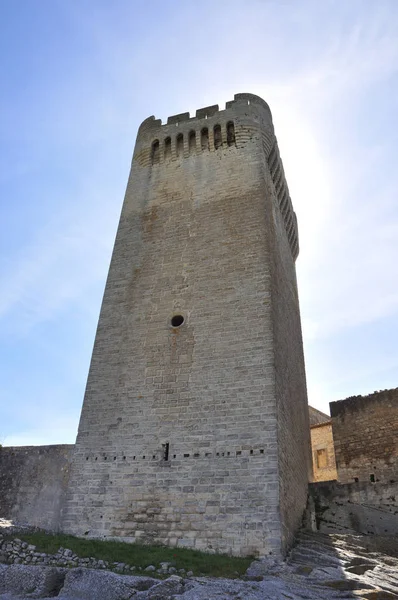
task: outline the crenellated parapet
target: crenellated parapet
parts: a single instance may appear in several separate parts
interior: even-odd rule
[[[257,128],[266,127],[273,137],[272,115],[268,106],[260,97],[250,94],[236,94],[233,101],[226,102],[225,109],[220,110],[218,105],[204,107],[196,110],[195,116],[191,117],[189,112],[169,116],[166,123],[152,116],[144,120],[139,129],[137,141],[136,158],[138,157],[142,166],[161,163],[166,159],[186,158],[192,154],[207,150],[213,151],[223,147],[239,146],[239,141],[245,142],[247,138],[247,129],[252,119],[252,125]],[[241,125],[238,137],[236,130],[237,125]]]
[[[167,123],[163,124],[161,119],[156,119],[155,116],[151,116],[143,121],[139,129],[139,133],[167,125],[179,125],[188,121],[192,123],[193,121],[198,120],[207,119],[225,112],[224,110],[220,110],[218,105],[211,105],[213,106],[204,107],[196,110],[195,116],[191,117],[189,112],[168,116]],[[263,109],[267,114],[270,121],[272,124],[272,117],[270,109],[267,103],[262,99],[255,95],[247,93],[243,93],[239,94],[235,94],[233,101],[226,102],[225,106],[225,110],[228,110],[232,108],[245,107],[251,106]]]
[[[249,142],[257,142],[261,144],[269,169],[293,258],[297,258],[299,250],[297,220],[293,209],[273,127],[271,112],[267,103],[258,96],[246,93],[234,95],[234,100],[226,102],[225,109],[220,110],[218,104],[198,109],[193,117],[187,112],[169,116],[166,123],[152,116],[144,120],[139,129],[135,153],[133,159],[143,167],[150,168],[214,152],[229,150],[242,151]]]

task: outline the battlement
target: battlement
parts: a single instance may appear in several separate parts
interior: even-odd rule
[[[219,150],[243,149],[250,141],[257,140],[261,144],[269,169],[293,258],[297,258],[299,250],[297,220],[293,208],[273,128],[271,111],[263,99],[253,94],[243,93],[234,95],[234,100],[226,102],[224,110],[219,110],[219,105],[213,105],[197,109],[194,118],[187,112],[169,116],[166,123],[152,116],[142,122],[138,136],[140,143],[137,147],[135,159],[143,166],[148,168],[165,165],[191,157],[215,152]]]
[[[248,106],[253,105],[266,110],[270,121],[272,124],[272,115],[268,105],[261,97],[248,93],[234,94],[234,100],[226,102],[224,110],[219,110],[219,104],[201,108],[196,110],[195,116],[191,117],[189,112],[182,113],[175,115],[169,116],[166,123],[163,123],[161,119],[158,119],[153,115],[144,120],[141,124],[139,131],[141,133],[149,129],[153,129],[169,125],[173,125],[177,126],[181,124],[210,118],[220,115],[226,111],[228,111],[236,106]]]

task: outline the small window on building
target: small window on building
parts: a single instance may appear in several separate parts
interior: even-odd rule
[[[152,144],[151,155],[152,164],[159,163],[159,156],[160,152],[159,147],[159,140],[155,140]]]
[[[177,156],[182,156],[183,154],[183,134],[179,134],[177,137],[176,142]]]
[[[375,476],[374,474],[370,474],[370,482],[374,483],[375,481]]]
[[[231,146],[235,144],[235,134],[234,123],[232,122],[228,122],[227,125],[227,142],[228,146]]]
[[[168,442],[164,444],[162,444],[163,455],[163,459],[164,461],[168,461],[169,459],[169,444]]]
[[[196,152],[196,135],[195,131],[190,131],[189,136],[189,153],[191,154]]]
[[[222,140],[221,129],[220,125],[215,125],[214,128],[214,146],[216,150],[222,146]]]
[[[316,464],[319,469],[327,467],[328,465],[327,451],[326,448],[322,448],[324,449],[318,449],[316,452]]]
[[[208,130],[207,128],[203,128],[201,132],[201,146],[202,150],[208,150],[209,146],[209,141]]]
[[[184,323],[184,319],[183,315],[174,315],[171,319],[171,326],[174,328],[180,327]]]
[[[170,158],[171,156],[171,139],[172,138],[168,137],[165,139],[164,146],[164,152],[165,158]]]

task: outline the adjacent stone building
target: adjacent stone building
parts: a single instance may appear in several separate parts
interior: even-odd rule
[[[281,554],[288,548],[299,525],[306,502],[311,465],[306,387],[295,265],[298,249],[297,224],[284,174],[268,105],[258,96],[238,93],[223,111],[215,105],[198,110],[192,119],[188,113],[170,117],[165,125],[151,116],[143,122],[139,130],[99,321],[73,461],[63,529],[74,534],[102,537],[119,537],[129,541],[154,542],[241,554]]]
[[[331,417],[330,416],[310,406],[309,407],[310,428],[311,436],[312,457],[313,469],[313,482],[335,480],[337,480],[337,474],[335,460],[334,446]]]
[[[371,393],[367,396],[356,396],[330,403],[337,469],[339,482],[384,482],[393,484],[398,481],[398,388]]]

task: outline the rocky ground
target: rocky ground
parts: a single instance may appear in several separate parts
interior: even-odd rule
[[[39,552],[18,539],[3,541],[0,547],[0,600],[56,597],[62,600],[259,600],[299,599],[320,600],[347,598],[362,598],[370,600],[398,599],[398,556],[396,541],[366,536],[310,533],[302,532],[298,537],[296,545],[285,563],[270,559],[253,562],[243,579],[231,579],[194,577],[186,573],[174,573],[170,564],[150,565],[138,576],[132,567],[120,564],[108,565],[95,559],[81,559],[67,549],[62,549],[55,555],[50,556]]]

